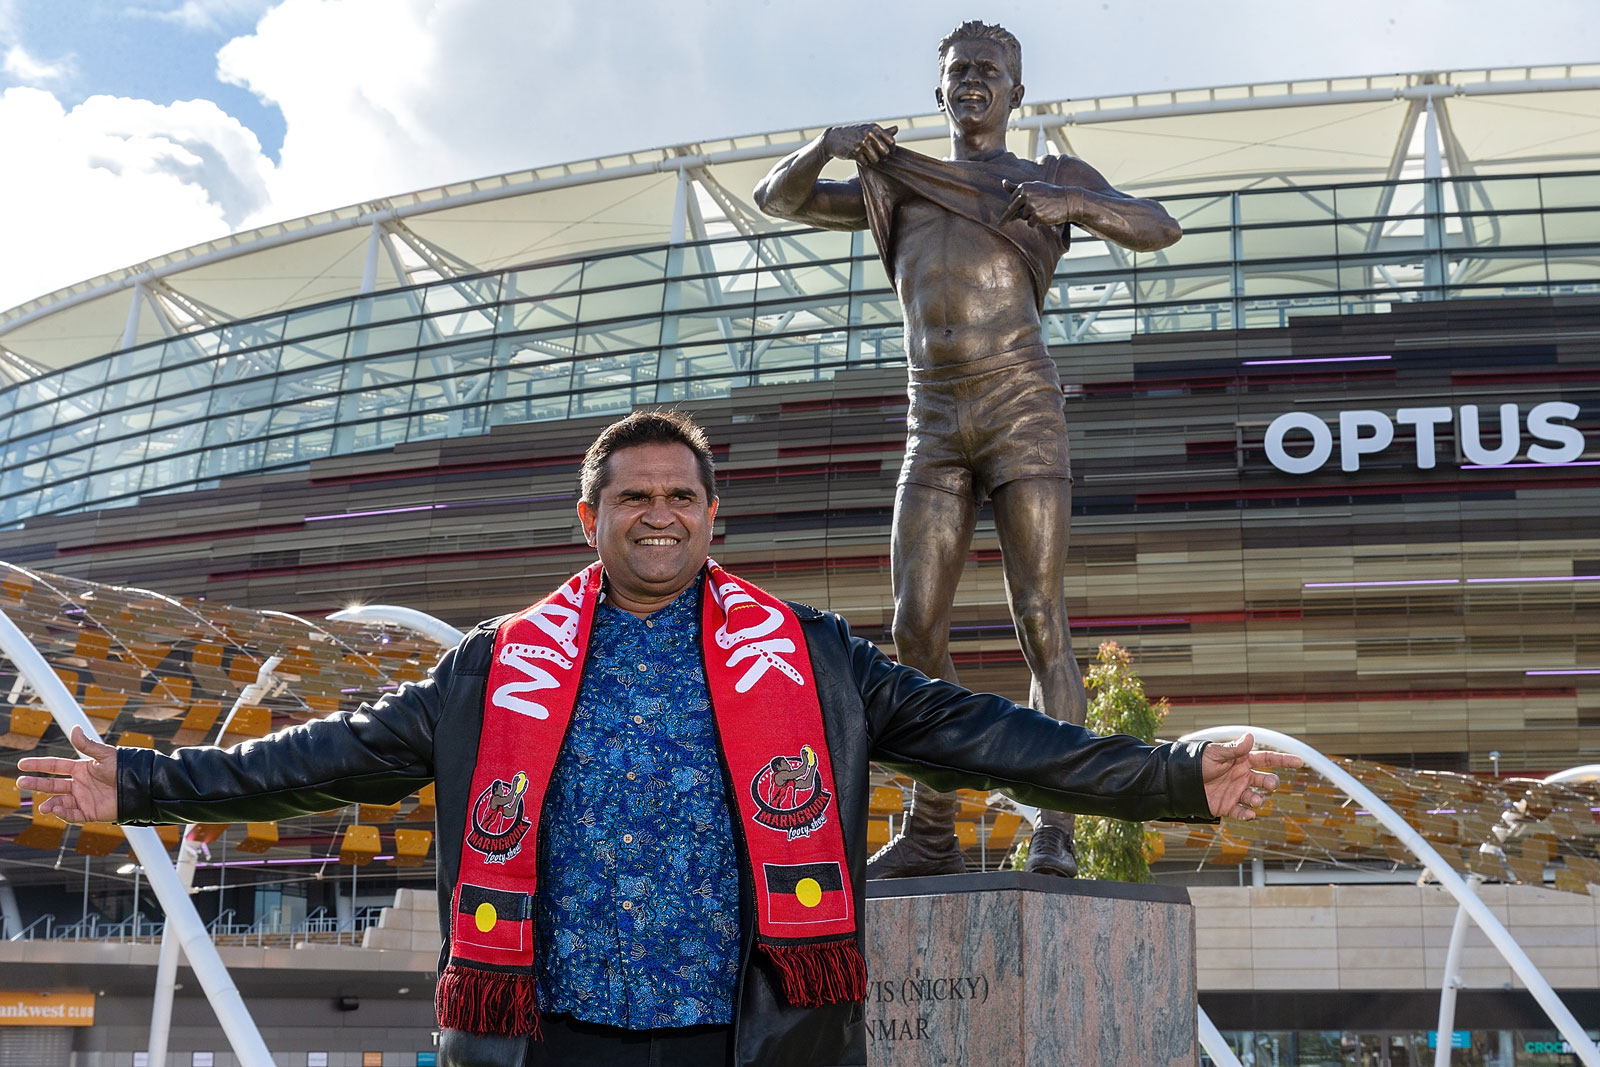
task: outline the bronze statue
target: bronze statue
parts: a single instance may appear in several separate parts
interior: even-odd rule
[[[1080,670],[1072,653],[1063,587],[1071,501],[1069,450],[1059,378],[1044,338],[1040,315],[1057,261],[1068,245],[1070,224],[1134,250],[1158,250],[1178,240],[1181,228],[1157,203],[1121,194],[1084,161],[1064,155],[1024,161],[1006,150],[1007,116],[1022,103],[1020,45],[999,26],[967,21],[940,42],[938,104],[948,117],[952,155],[939,161],[895,145],[896,128],[870,124],[832,128],[776,165],[755,191],[757,202],[769,215],[831,229],[871,229],[903,307],[910,401],[906,452],[895,500],[891,560],[895,607],[893,635],[900,660],[938,678],[957,679],[948,649],[951,610],[982,500],[991,499],[1011,612],[1031,677],[1030,702],[1055,717],[1082,725],[1087,704]],[[869,878],[956,872],[964,868],[953,828],[956,800],[918,785],[902,831],[869,863]],[[1071,815],[1044,812],[1034,834],[1027,870],[1074,876]],[[859,176],[843,181],[819,179],[828,159],[855,160]]]

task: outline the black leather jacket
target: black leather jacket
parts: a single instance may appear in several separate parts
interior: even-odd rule
[[[996,696],[976,694],[892,662],[868,641],[852,637],[842,618],[794,604],[807,636],[836,782],[836,797],[857,915],[863,915],[870,760],[907,773],[939,789],[998,789],[1030,805],[1131,819],[1209,818],[1200,771],[1201,744],[1148,746],[1128,736],[1099,737]],[[142,749],[118,750],[119,818],[123,823],[268,821],[359,802],[394,803],[436,778],[437,861],[441,929],[448,938],[450,897],[457,875],[495,629],[501,619],[479,625],[442,659],[429,678],[353,712],[343,712],[225,750],[188,747],[168,756]],[[744,883],[742,962],[735,1023],[738,1067],[809,1067],[866,1063],[862,1005],[794,1008],[781,1001],[768,970],[752,958],[754,928],[753,887]],[[471,1062],[498,1062],[493,1053],[481,1061],[457,1033],[446,1045]],[[450,954],[448,941],[441,949],[441,967]]]

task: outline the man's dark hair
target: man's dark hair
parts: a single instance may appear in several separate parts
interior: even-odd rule
[[[1017,38],[1001,26],[971,20],[961,24],[949,33],[939,44],[938,51],[940,72],[942,77],[947,53],[956,42],[968,40],[987,40],[999,43],[1003,47],[1007,71],[1016,83],[1021,84],[1021,46]]]
[[[609,480],[607,461],[612,454],[625,448],[658,443],[677,443],[688,447],[695,455],[708,502],[716,497],[714,462],[706,435],[687,413],[671,410],[635,411],[609,426],[599,435],[586,452],[580,471],[580,499],[592,507],[597,506],[598,496]]]

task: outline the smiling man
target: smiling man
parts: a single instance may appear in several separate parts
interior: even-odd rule
[[[582,464],[578,518],[599,559],[528,610],[479,625],[422,681],[369,705],[228,749],[188,748],[169,754],[99,745],[73,734],[83,759],[26,758],[20,784],[41,796],[38,808],[75,822],[266,821],[358,802],[392,803],[436,779],[442,954],[437,997],[443,1067],[603,1066],[608,1067],[808,1067],[864,1063],[862,928],[870,760],[901,769],[943,788],[1000,789],[1022,801],[1129,818],[1252,816],[1296,757],[1253,751],[1248,735],[1230,744],[1145,745],[1130,737],[1098,737],[997,697],[975,694],[892,662],[832,614],[778,600],[707,559],[717,505],[711,452],[703,431],[680,413],[638,412],[604,430]]]
[[[1071,505],[1069,449],[1060,385],[1041,322],[1045,296],[1074,226],[1133,250],[1156,250],[1179,240],[1180,227],[1157,203],[1120,194],[1087,162],[1063,155],[1023,161],[1006,149],[1007,118],[1023,101],[1020,44],[1002,27],[967,21],[940,42],[937,102],[948,118],[951,154],[938,161],[895,145],[895,129],[870,124],[832,128],[776,166],[755,191],[758,204],[770,215],[832,229],[871,229],[903,307],[910,401],[905,458],[896,494],[891,559],[895,606],[893,635],[900,660],[936,677],[956,680],[949,649],[950,613],[981,503],[991,501],[1012,617],[1031,676],[1030,704],[1068,722],[1083,724],[1087,699],[1071,647],[1063,585]],[[964,869],[953,831],[955,797],[918,787],[904,829],[869,864],[870,878],[955,873]],[[1046,811],[1031,842],[1027,870],[1069,876],[1076,874],[1071,815]],[[819,179],[829,159],[854,160],[859,174],[846,182]]]

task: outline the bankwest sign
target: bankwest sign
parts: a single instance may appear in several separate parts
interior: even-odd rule
[[[1415,440],[1414,463],[1420,469],[1433,469],[1437,463],[1436,429],[1454,425],[1462,466],[1503,466],[1525,453],[1531,463],[1554,465],[1573,462],[1583,454],[1586,443],[1583,433],[1570,422],[1579,416],[1579,405],[1566,402],[1547,402],[1533,406],[1523,418],[1517,403],[1500,404],[1497,412],[1498,443],[1486,446],[1483,421],[1497,417],[1470,404],[1457,409],[1441,406],[1399,408],[1392,415],[1378,410],[1340,411],[1337,417],[1337,446],[1341,471],[1358,472],[1363,457],[1383,452],[1393,445],[1397,425],[1412,429]],[[1275,418],[1266,431],[1263,448],[1274,467],[1289,474],[1308,474],[1319,470],[1331,459],[1335,449],[1335,433],[1323,419],[1307,412],[1291,412]]]
[[[94,1019],[95,996],[91,993],[53,993],[0,991],[0,1026],[92,1026]]]

